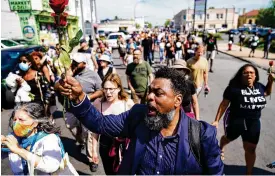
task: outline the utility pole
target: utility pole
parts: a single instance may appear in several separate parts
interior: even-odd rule
[[[95,19],[96,19],[95,23],[99,22],[98,21],[98,17],[97,10],[96,0],[94,0],[94,4],[95,14]]]
[[[207,0],[205,0],[205,10],[204,8],[205,12],[204,16],[205,14],[204,23],[204,33],[206,28],[206,23],[207,9]]]
[[[196,0],[194,0],[194,10],[192,18],[193,16],[193,31],[195,31],[195,19],[196,15],[195,14]]]
[[[94,0],[90,0],[90,4],[91,16],[91,36],[93,40],[94,38],[94,31],[93,18],[93,4]]]
[[[85,39],[86,32],[84,20],[83,6],[83,0],[80,0],[81,16],[82,24],[83,32],[83,36]]]

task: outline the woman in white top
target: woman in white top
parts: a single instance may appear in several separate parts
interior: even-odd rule
[[[58,170],[64,154],[64,149],[60,139],[58,135],[60,131],[60,129],[51,124],[48,120],[44,115],[44,107],[37,103],[28,103],[16,107],[10,119],[10,126],[13,130],[13,132],[6,136],[1,135],[1,148],[2,152],[8,152],[11,169],[14,175],[34,175],[49,175],[54,173]]]
[[[161,40],[160,44],[159,45],[159,50],[160,60],[160,64],[163,64],[165,60],[164,56],[165,42],[164,36]]]
[[[104,97],[100,99],[95,100],[94,105],[103,115],[115,114],[119,114],[127,111],[131,109],[134,103],[131,99],[129,99],[127,94],[123,89],[121,80],[117,74],[111,74],[106,78],[105,78],[102,84],[103,89],[104,93]],[[123,153],[126,150],[129,140],[120,138],[112,138],[108,136],[102,135],[100,137],[100,143],[99,150],[106,176],[107,175],[115,175],[119,167],[120,163],[122,159]],[[97,147],[98,143],[98,134],[94,134],[93,143],[93,153],[94,161],[98,161]]]
[[[124,61],[124,65],[127,66],[129,64],[133,62],[133,55],[134,47],[130,47],[129,51],[125,57]]]

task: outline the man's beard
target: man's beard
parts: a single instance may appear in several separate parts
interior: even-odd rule
[[[169,124],[170,124],[174,117],[176,110],[174,109],[169,112],[165,114],[157,113],[158,114],[154,117],[151,117],[145,116],[145,123],[147,127],[151,130],[155,131],[159,131],[164,128],[167,128]]]

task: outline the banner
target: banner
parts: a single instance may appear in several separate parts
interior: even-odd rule
[[[195,9],[195,15],[201,15],[205,14],[205,9],[206,1],[208,0],[195,0],[195,7],[194,5]]]

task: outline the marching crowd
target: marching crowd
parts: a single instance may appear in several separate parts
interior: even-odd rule
[[[6,78],[7,91],[11,91],[14,96],[15,107],[10,120],[10,132],[7,136],[1,135],[2,152],[8,153],[11,169],[14,174],[62,174],[77,175],[76,171],[69,160],[59,136],[60,132],[52,115],[55,110],[55,104],[58,100],[64,107],[64,120],[73,135],[80,150],[85,148],[91,171],[96,173],[100,156],[106,175],[123,174],[157,175],[172,174],[212,174],[219,175],[223,174],[225,154],[225,146],[242,135],[244,145],[247,173],[251,175],[256,157],[255,151],[258,143],[261,129],[260,122],[261,112],[267,103],[265,97],[271,95],[274,75],[269,74],[267,86],[260,83],[258,69],[253,65],[247,64],[240,68],[230,81],[224,92],[222,101],[217,111],[216,117],[211,125],[201,120],[200,115],[198,97],[202,91],[206,95],[210,90],[208,83],[208,72],[214,72],[213,62],[218,50],[216,38],[211,34],[203,40],[203,45],[196,41],[196,37],[190,34],[186,36],[178,33],[174,34],[167,30],[161,31],[150,31],[134,32],[128,41],[121,36],[117,39],[119,56],[126,69],[127,82],[129,91],[124,90],[121,79],[114,66],[112,50],[104,41],[98,39],[96,47],[84,39],[80,39],[80,49],[76,52],[71,54],[71,70],[66,72],[66,76],[61,76],[65,71],[59,58],[61,47],[58,43],[54,49],[44,45],[44,51],[36,51],[20,56],[17,67]],[[225,132],[220,141],[219,146],[216,137],[216,128],[223,116]],[[152,67],[156,62],[155,53],[159,53],[161,67],[153,73]]]

